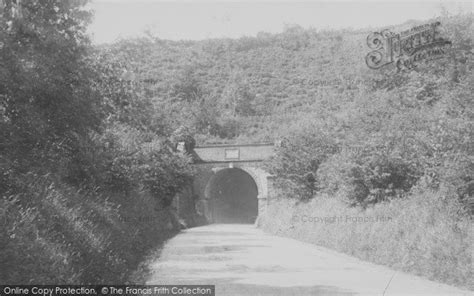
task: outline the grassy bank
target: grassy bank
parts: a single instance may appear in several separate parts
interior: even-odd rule
[[[450,199],[444,199],[441,194],[434,192],[426,192],[413,195],[406,199],[400,199],[387,203],[378,204],[366,210],[348,207],[336,197],[318,196],[307,202],[283,199],[273,201],[259,223],[264,230],[276,234],[290,237],[336,250],[353,256],[431,279],[437,281],[474,290],[473,258],[474,250],[474,235],[471,221],[467,216],[460,214],[460,206]]]
[[[78,190],[53,181],[47,177],[33,177],[27,186],[28,190],[20,195],[1,200],[1,208],[6,210],[2,215],[2,226],[0,230],[0,260],[2,266],[0,270],[0,282],[12,284],[70,284],[127,283],[132,273],[147,254],[176,232],[171,223],[169,212],[158,205],[157,200],[145,192],[131,192],[127,194],[100,193],[92,190]]]

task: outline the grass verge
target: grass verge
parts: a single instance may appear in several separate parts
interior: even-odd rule
[[[157,201],[146,192],[114,193],[107,193],[90,190],[79,190],[52,180],[47,177],[35,177],[26,184],[26,190],[21,194],[0,199],[0,209],[4,209],[0,216],[2,224],[0,228],[0,283],[16,284],[118,284],[133,283],[133,273],[148,254],[177,232],[172,223],[170,214],[165,208],[161,208]]]
[[[474,233],[471,218],[462,211],[458,203],[436,192],[426,192],[412,195],[407,198],[379,204],[365,210],[348,207],[339,198],[320,195],[307,202],[299,202],[289,199],[277,199],[271,202],[267,210],[259,220],[260,226],[267,232],[290,237],[336,250],[369,261],[459,287],[474,290],[473,256],[474,252]]]

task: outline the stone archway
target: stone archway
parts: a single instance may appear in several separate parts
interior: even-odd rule
[[[258,183],[258,179],[246,170],[239,168],[230,167],[230,168],[219,168],[208,181],[205,188],[205,197],[209,204],[209,214],[210,222],[219,223],[254,223],[258,215],[258,197],[261,189]]]
[[[192,188],[192,195],[191,199],[194,205],[196,214],[199,220],[205,220],[206,221],[198,224],[209,223],[217,223],[213,214],[215,195],[211,194],[212,188],[219,178],[220,171],[232,169],[236,169],[246,173],[246,175],[251,177],[252,182],[247,178],[247,185],[241,185],[244,187],[249,186],[257,189],[253,194],[253,199],[247,199],[252,206],[252,217],[245,221],[247,224],[265,212],[269,198],[273,193],[273,179],[265,169],[264,161],[270,158],[274,153],[274,143],[257,143],[253,144],[222,144],[198,146],[194,147],[191,153],[197,173],[194,176]],[[221,189],[226,187],[221,184]],[[258,210],[255,214],[255,206]],[[240,180],[235,183],[242,183]]]

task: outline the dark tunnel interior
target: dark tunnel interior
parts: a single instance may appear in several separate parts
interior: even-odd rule
[[[219,171],[210,181],[207,187],[208,197],[210,198],[212,215],[214,223],[254,223],[258,213],[258,188],[253,178],[246,171],[236,168],[230,168]]]

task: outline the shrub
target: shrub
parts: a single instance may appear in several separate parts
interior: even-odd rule
[[[232,118],[227,118],[225,119],[220,119],[215,126],[211,126],[211,132],[210,130],[211,135],[216,135],[220,137],[220,138],[231,139],[236,137],[240,134],[241,130],[241,123],[238,119]]]
[[[304,199],[310,198],[314,194],[321,189],[321,185],[318,181],[318,170],[320,166],[328,157],[337,152],[338,147],[334,139],[326,132],[320,129],[310,129],[306,129],[293,131],[293,133],[282,141],[280,146],[276,152],[276,156],[271,159],[267,165],[269,171],[277,177],[276,186],[281,189],[290,197],[294,197]]]
[[[345,196],[352,206],[358,205],[364,207],[371,204],[391,199],[391,198],[400,197],[407,193],[416,183],[419,177],[419,171],[405,160],[397,157],[393,157],[379,153],[353,160],[351,168],[343,172],[342,187],[345,187]]]

